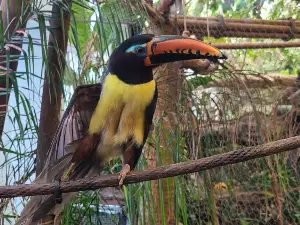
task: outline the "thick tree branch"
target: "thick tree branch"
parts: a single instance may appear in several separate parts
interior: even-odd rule
[[[254,21],[250,19],[248,23],[240,23],[224,22],[224,24],[222,24],[221,20],[217,21],[212,21],[193,19],[186,18],[186,21],[189,26],[201,30],[201,28],[205,27],[209,24],[210,29],[215,29],[219,31],[219,32],[226,31],[231,31],[252,32],[265,32],[284,33],[288,34],[291,33],[291,26],[289,25],[266,25],[258,24],[251,22]],[[170,17],[170,21],[172,22],[176,20],[179,26],[183,26],[184,22],[184,18],[178,18]],[[300,33],[300,27],[298,27],[295,23],[296,27],[295,28],[294,33],[299,35]]]
[[[167,166],[160,167],[143,171],[133,172],[126,177],[124,184],[129,184],[175,176],[209,169],[227,165],[246,161],[253,159],[296,149],[300,147],[300,136],[299,136],[289,138],[253,147],[249,147],[228,152],[197,160],[191,160],[186,162],[174,164]],[[114,175],[98,176],[70,182],[62,182],[60,185],[60,189],[63,193],[80,191],[83,190],[95,190],[100,188],[118,186],[118,174],[112,174]],[[43,195],[54,194],[57,189],[55,184],[51,183],[49,184],[42,184],[18,185],[4,186],[0,187],[0,198],[8,198],[20,196],[26,196]]]
[[[289,19],[270,20],[257,19],[241,18],[243,19],[231,18],[224,18],[224,22],[227,23],[232,23],[253,24],[270,25],[289,26],[291,25],[291,20]],[[216,22],[220,22],[220,16],[218,17],[206,17],[190,16],[186,16],[187,19],[203,21]],[[296,19],[295,24],[296,26],[300,26],[300,21]],[[178,15],[177,18],[183,20],[184,18],[184,16],[182,16]]]
[[[182,62],[182,64],[181,68],[188,69],[189,69],[193,70],[195,74],[207,74],[212,72],[216,70],[218,68],[209,62],[210,61],[199,59],[195,59],[193,60],[186,60]]]
[[[166,14],[167,17],[169,13],[172,5],[175,3],[175,0],[162,0],[158,8],[159,11],[165,14]]]
[[[153,6],[153,0],[145,0],[145,2],[151,6]]]
[[[257,76],[249,75],[232,78],[214,81],[207,84],[206,87],[218,87],[239,88],[266,88],[274,86],[283,86],[281,87],[287,86],[291,87],[299,85],[297,81],[295,76],[290,76],[278,74],[269,74],[265,75]]]

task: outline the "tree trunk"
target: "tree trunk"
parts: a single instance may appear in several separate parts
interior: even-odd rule
[[[173,159],[172,144],[164,137],[173,135],[169,131],[175,131],[176,127],[176,122],[174,118],[174,115],[176,111],[176,102],[178,102],[181,83],[180,75],[180,69],[182,66],[182,62],[177,62],[171,64],[163,65],[153,72],[157,82],[158,92],[158,100],[153,121],[158,121],[159,126],[154,125],[154,129],[152,133],[152,146],[149,146],[148,151],[145,155],[147,159],[149,168],[153,168],[158,166],[161,164],[169,164],[173,163]],[[154,216],[155,224],[159,225],[164,224],[171,225],[176,224],[174,212],[174,178],[168,178],[159,180],[151,181],[153,201]],[[163,15],[166,20],[165,21],[167,24],[169,14],[177,11],[182,6],[181,1],[177,1],[177,4],[173,5],[176,1],[172,0],[163,0],[159,6],[159,10]],[[166,24],[162,27],[159,25],[154,25],[151,27],[151,31],[147,30],[147,33],[152,33],[156,35],[164,34],[165,35],[178,34],[172,27]],[[165,155],[165,160],[162,160],[162,155]],[[148,214],[148,224],[150,224],[150,219]]]
[[[156,126],[153,133],[154,146],[158,142],[160,147],[156,146],[152,153],[152,158],[156,157],[156,161],[152,161],[153,165],[148,167],[158,167],[157,162],[160,164],[169,164],[173,163],[173,148],[174,144],[173,141],[175,138],[173,133],[178,125],[175,118],[176,112],[176,102],[178,102],[181,83],[180,75],[180,69],[181,63],[173,63],[162,67],[156,71],[159,97],[155,114],[154,119],[159,121],[160,127]],[[155,204],[155,218],[157,219],[156,224],[163,224],[164,219],[168,225],[175,225],[174,204],[174,178],[167,178],[159,180],[152,181],[153,195]],[[162,218],[162,210],[164,210],[166,218]],[[165,160],[161,159],[164,154],[165,156]],[[163,199],[161,199],[161,191],[163,194]],[[165,137],[170,137],[170,140],[169,140]],[[157,151],[160,156],[156,155]],[[155,135],[159,133],[159,137]],[[161,205],[162,202],[165,205]]]
[[[67,48],[68,38],[68,33],[70,25],[70,14],[62,9],[59,5],[53,3],[52,14],[50,21],[51,30],[48,45],[47,62],[44,81],[42,101],[40,118],[38,147],[37,154],[37,167],[36,174],[38,175],[42,169],[47,156],[47,152],[59,123],[60,119],[62,88],[62,83],[61,83],[65,66],[65,56]],[[65,0],[63,4],[67,5],[68,4]]]

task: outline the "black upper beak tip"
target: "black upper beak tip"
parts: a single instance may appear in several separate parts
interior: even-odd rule
[[[220,58],[221,59],[227,60],[229,58],[222,52],[220,53],[222,54]]]

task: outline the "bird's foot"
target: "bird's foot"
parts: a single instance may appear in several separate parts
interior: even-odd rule
[[[122,186],[123,184],[123,182],[126,176],[130,171],[130,165],[126,164],[122,167],[122,169],[119,174],[118,181],[119,179],[119,186]]]

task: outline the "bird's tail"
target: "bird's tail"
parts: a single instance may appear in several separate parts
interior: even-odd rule
[[[73,142],[67,146],[65,150],[67,154],[55,162],[55,164],[44,169],[41,173],[35,180],[33,183],[37,184],[55,182],[55,180],[64,179],[76,180],[85,177],[93,176],[100,173],[103,170],[104,162],[101,163],[101,159],[94,157],[88,159],[88,162],[83,159],[74,165],[73,160],[74,153],[78,150],[78,148],[82,143],[82,139]],[[46,215],[53,214],[57,216],[63,211],[65,205],[69,203],[73,197],[78,193],[77,192],[67,193],[62,194],[62,204],[56,204],[54,195],[45,195],[35,196],[31,197],[30,201],[26,204],[16,225],[33,225],[46,216]],[[71,169],[72,171],[71,176],[70,173]]]
[[[55,205],[55,200],[53,195],[38,195],[30,198],[29,202],[25,206],[22,212],[20,217],[15,225],[33,225],[41,219],[51,211]],[[54,182],[54,180],[59,178],[62,174],[70,165],[72,158],[73,154],[67,154],[55,163],[51,168],[45,169],[40,174],[33,182],[35,184],[40,184],[50,182]],[[66,199],[67,201],[70,197],[66,195],[74,196],[74,193],[68,193],[62,195],[63,199],[63,203],[61,205],[67,204]]]

